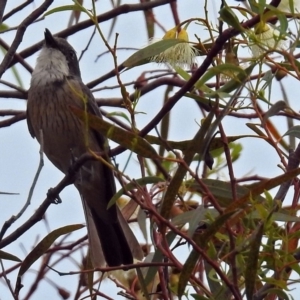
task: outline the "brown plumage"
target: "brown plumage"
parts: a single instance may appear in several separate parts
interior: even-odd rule
[[[66,175],[73,162],[90,149],[96,152],[102,152],[105,148],[106,140],[98,133],[90,129],[70,111],[69,106],[75,106],[82,109],[86,106],[88,112],[96,115],[101,116],[92,94],[82,82],[77,58],[74,50],[64,39],[52,37],[50,31],[45,30],[45,44],[38,58],[36,66],[32,76],[31,85],[28,95],[27,117],[29,130],[32,136],[37,138],[39,143],[43,142],[44,152],[51,162]],[[102,255],[102,249],[108,266],[115,266],[123,264],[129,264],[133,262],[132,251],[136,251],[137,243],[131,231],[129,235],[134,239],[128,243],[118,220],[122,216],[117,211],[117,207],[113,206],[107,210],[107,203],[115,193],[115,184],[113,174],[110,168],[98,161],[87,161],[76,175],[75,185],[81,195],[86,217],[92,255],[95,266],[103,265],[103,258],[97,257]],[[95,235],[95,230],[100,240],[101,248],[98,239]],[[127,235],[129,228],[125,228],[125,234]],[[122,226],[129,225],[122,221]],[[40,134],[42,129],[42,141]]]

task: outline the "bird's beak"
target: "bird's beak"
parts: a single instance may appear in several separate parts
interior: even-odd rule
[[[48,47],[57,48],[57,43],[55,39],[52,35],[50,31],[47,29],[45,29],[44,38],[45,36],[45,42]]]

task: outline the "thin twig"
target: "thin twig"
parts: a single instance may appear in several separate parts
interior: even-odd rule
[[[14,222],[20,218],[29,206],[31,203],[32,196],[39,177],[39,176],[44,165],[43,152],[43,133],[41,129],[40,131],[41,142],[40,145],[40,152],[39,150],[40,156],[40,160],[39,165],[32,184],[29,191],[28,197],[24,205],[16,216],[13,215],[9,220],[5,221],[0,233],[0,241],[1,241],[4,235],[7,230]]]
[[[3,16],[4,12],[7,2],[7,0],[1,0],[0,3],[0,24],[2,24],[3,20]]]
[[[15,14],[20,11],[34,1],[32,0],[28,0],[26,1],[22,4],[16,7],[9,12],[5,15],[3,17],[3,21],[4,21],[9,18]]]
[[[9,290],[10,290],[11,294],[13,297],[13,299],[18,300],[18,298],[16,297],[12,287],[10,283],[10,280],[7,278],[5,269],[1,258],[0,261],[3,277],[6,283]]]
[[[1,64],[0,65],[0,79],[8,67],[13,58],[16,51],[21,42],[26,29],[29,25],[43,13],[47,10],[48,7],[52,4],[53,0],[45,0],[41,6],[35,10],[27,17],[23,20],[19,26],[18,30],[17,30],[15,38],[8,50]]]

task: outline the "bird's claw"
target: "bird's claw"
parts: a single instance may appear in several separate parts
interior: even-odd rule
[[[60,194],[57,194],[55,193],[53,188],[50,188],[47,193],[47,199],[48,197],[50,201],[54,204],[58,204],[62,203],[62,201],[59,195]]]

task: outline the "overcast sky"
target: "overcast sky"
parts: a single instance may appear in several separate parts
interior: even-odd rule
[[[1,128],[0,133],[0,191],[19,193],[19,195],[0,198],[1,205],[0,224],[18,212],[25,202],[39,162],[39,146],[36,140],[32,139],[28,132],[26,122],[22,121],[7,128]],[[235,165],[236,177],[241,177],[246,174],[255,174],[266,177],[278,175],[282,173],[277,166],[280,162],[273,148],[267,146],[265,142],[253,139],[243,142],[244,149],[242,156]],[[52,205],[47,212],[47,220],[51,230],[67,225],[85,222],[78,192],[71,186],[63,191],[61,195],[63,203],[59,205]],[[198,127],[201,117],[196,105],[191,99],[183,98],[175,107],[171,115],[171,127],[170,138],[176,140],[184,140],[192,138]],[[114,33],[119,33],[118,47],[127,47],[140,48],[148,44],[143,12],[136,12],[119,16],[114,28]],[[107,50],[98,35],[80,63],[83,81],[86,83],[113,69],[113,61],[110,55],[104,55],[95,63],[96,56]],[[28,219],[44,199],[49,188],[56,186],[63,176],[45,157],[45,165],[43,169],[33,196],[31,206],[7,233],[11,232]],[[26,32],[19,51],[43,39],[44,31],[46,27],[54,34],[67,27],[70,13],[66,12],[48,16],[44,20],[29,27]],[[40,222],[17,241],[3,249],[23,259],[34,244],[48,233],[45,223]],[[142,128],[158,111],[162,105],[164,88],[160,88],[156,92],[142,97],[137,110],[146,113],[137,116],[138,127]],[[200,17],[204,18],[203,1],[195,0],[178,0],[178,10],[181,21],[194,17]],[[299,96],[299,83],[289,77],[283,80],[292,108],[298,112],[300,107]],[[249,128],[245,125],[245,121],[227,118],[224,124],[227,135],[253,134]],[[83,32],[72,36],[69,40],[79,55],[85,47],[94,28],[89,28]],[[157,20],[168,30],[175,26],[169,6],[154,9]],[[58,299],[54,289],[49,288],[49,283],[43,281],[42,285],[32,299]],[[44,1],[38,0],[13,18],[9,19],[6,24],[12,27],[16,26],[34,9]],[[129,82],[135,80],[143,70],[158,69],[155,64],[139,67],[122,74],[122,81]],[[11,99],[0,99],[0,109],[11,109],[26,110],[26,101]],[[60,277],[53,273],[48,276],[62,286],[72,291],[78,277]],[[203,39],[207,38],[207,34],[200,25],[195,24],[189,27],[190,40],[196,41],[194,33]],[[18,64],[17,69],[20,74],[25,89],[28,89],[31,75]],[[117,88],[96,93],[96,97],[120,97],[120,92]],[[141,178],[136,157],[130,164],[130,171],[132,178]],[[111,1],[97,1],[98,14],[111,10]],[[274,89],[271,94],[274,101],[283,100],[278,84],[274,82]],[[10,299],[6,286],[0,280],[0,299]],[[134,51],[119,51],[117,56],[120,63],[130,56]],[[78,269],[71,260],[62,267],[61,271],[74,271]],[[209,9],[211,18],[217,18],[218,7],[211,3]],[[10,44],[15,35],[15,31],[5,34],[0,37]],[[277,117],[276,121],[285,133],[287,127],[284,118]],[[130,154],[126,152],[118,158],[118,163],[122,166]],[[15,82],[11,72],[7,71],[1,79]],[[111,21],[100,24],[104,34],[110,29]],[[85,228],[75,233],[71,238],[73,240],[86,234]],[[51,8],[72,3],[72,1],[55,1]],[[8,1],[6,11],[10,11],[19,1]],[[158,38],[163,37],[163,31],[156,26],[154,35]],[[37,275],[33,272],[26,275],[26,281],[30,283]],[[116,85],[116,79],[105,81],[101,86]],[[33,55],[27,60],[33,67],[37,56]],[[31,269],[38,268],[41,263],[40,259]],[[16,278],[11,276],[10,279],[14,287]],[[27,290],[26,285],[21,293],[23,296]],[[228,173],[223,173],[223,179],[228,178]],[[9,262],[5,262],[5,267],[13,265]],[[138,1],[126,1],[126,3],[135,3]],[[80,21],[86,18],[82,14]],[[198,58],[199,65],[203,59]],[[245,55],[250,53],[245,49]],[[113,38],[109,41],[113,45]],[[85,4],[88,9],[90,4]],[[133,91],[131,86],[128,91]],[[227,3],[238,3],[233,1]]]

